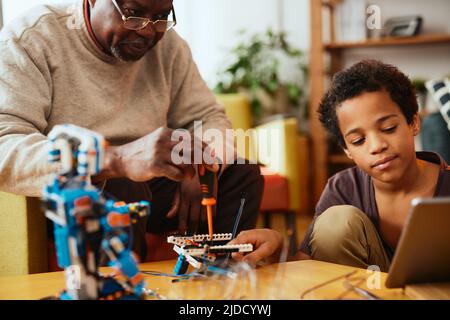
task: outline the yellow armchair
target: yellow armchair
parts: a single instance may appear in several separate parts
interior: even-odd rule
[[[273,120],[265,124],[255,127],[256,142],[258,151],[257,160],[261,163],[269,170],[278,174],[286,178],[288,183],[289,191],[289,209],[298,212],[300,208],[300,162],[298,145],[299,141],[298,129],[298,124],[297,119],[293,118]]]
[[[48,271],[47,246],[46,218],[44,214],[40,209],[39,199],[35,198],[31,198],[0,192],[0,276],[15,275],[44,272]]]
[[[269,174],[264,177],[266,185],[261,206],[261,210],[264,227],[272,227],[271,219],[272,213],[283,213],[285,218],[285,227],[281,229],[278,223],[274,228],[286,233],[289,238],[290,253],[294,255],[298,241],[297,224],[296,214],[309,213],[309,195],[308,191],[309,185],[309,140],[307,136],[298,134],[298,122],[296,118],[275,117],[271,121],[253,128],[249,102],[245,96],[238,94],[217,95],[217,99],[225,108],[226,113],[231,122],[234,129],[241,129],[251,131],[249,144],[237,144],[237,153],[241,156],[252,159],[263,165],[262,171]]]
[[[234,129],[241,129],[245,130],[252,129],[252,141],[244,146],[239,144],[237,150],[238,154],[247,158],[255,159],[269,170],[277,173],[287,178],[289,187],[290,209],[297,212],[306,210],[308,204],[307,183],[309,175],[308,170],[308,137],[298,134],[298,122],[296,118],[283,118],[275,119],[267,123],[252,128],[252,119],[249,102],[245,96],[240,94],[223,94],[217,96],[218,101],[224,106],[227,115],[231,122]],[[270,151],[271,157],[264,156]],[[276,161],[271,161],[273,156],[276,156]],[[273,136],[269,133],[276,133]],[[269,132],[267,136],[264,132]]]

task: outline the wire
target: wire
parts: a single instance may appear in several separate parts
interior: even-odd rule
[[[325,282],[315,286],[306,290],[301,294],[300,299],[302,299],[302,301],[307,294],[316,290],[331,283],[341,279],[347,278],[357,273],[358,271],[359,270],[355,270],[353,271],[335,278],[329,280]]]
[[[237,232],[238,226],[239,225],[243,210],[243,208],[245,204],[246,199],[245,198],[245,194],[242,194],[241,202],[240,205],[234,225],[232,233],[232,239],[235,237]]]
[[[359,287],[363,282],[364,282],[365,278],[359,279],[358,283],[356,285],[351,283],[350,280],[352,279],[347,278],[344,282],[344,286],[348,291],[352,291],[356,293],[362,297],[368,300],[383,300],[380,297],[370,292],[369,291]]]
[[[231,240],[232,238],[233,240],[236,236],[237,231],[240,221],[245,203],[246,199],[245,197],[245,193],[242,193],[241,197],[241,201],[236,218],[234,224],[232,232]],[[229,259],[231,255],[231,254],[229,251],[226,255],[226,256],[223,263],[224,265],[228,265]]]
[[[151,271],[141,271],[142,274],[153,276],[168,277],[183,280],[190,279],[195,277],[202,278],[206,278],[207,276],[198,272],[194,272],[178,275],[180,274],[176,274],[166,273],[157,271],[153,271],[149,270]]]
[[[380,297],[366,290],[358,287],[363,283],[365,279],[364,277],[350,278],[359,271],[355,270],[349,273],[327,281],[311,288],[303,292],[300,298],[303,299],[307,294],[320,288],[331,283],[341,279],[345,279],[343,285],[346,290],[341,294],[337,297],[333,299],[337,300],[341,300],[346,295],[350,292],[354,292],[364,298],[368,300],[383,300]],[[351,283],[352,281],[356,281],[356,284]]]

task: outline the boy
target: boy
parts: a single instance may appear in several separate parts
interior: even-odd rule
[[[329,180],[317,205],[315,217],[302,243],[296,259],[314,259],[364,268],[370,265],[378,265],[382,271],[388,271],[391,260],[405,222],[412,199],[418,197],[450,196],[450,169],[439,155],[429,152],[415,152],[414,137],[419,133],[420,122],[415,91],[409,79],[395,67],[375,60],[364,60],[337,74],[334,78],[329,90],[322,99],[319,110],[320,120],[328,132],[336,138],[348,157],[354,160],[356,166],[338,173]],[[244,260],[252,264],[264,258],[274,262],[278,258],[282,245],[282,237],[278,232],[267,229],[245,231],[240,233],[233,243],[253,243],[257,250],[245,256],[234,254],[236,260]]]

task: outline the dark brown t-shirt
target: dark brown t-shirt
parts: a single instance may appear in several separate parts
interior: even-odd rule
[[[367,215],[379,232],[379,215],[375,198],[375,193],[372,178],[356,166],[340,172],[330,178],[324,190],[316,207],[315,216],[300,247],[301,251],[311,256],[310,241],[315,219],[326,210],[332,206],[341,205],[351,205],[360,209]],[[417,152],[417,158],[441,165],[441,171],[439,175],[434,197],[450,196],[450,168],[438,154],[430,152]],[[393,257],[393,251],[384,241],[384,246],[389,256]]]

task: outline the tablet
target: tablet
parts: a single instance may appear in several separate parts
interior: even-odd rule
[[[450,197],[440,197],[428,199],[422,198],[417,198],[412,200],[409,214],[401,235],[400,239],[389,270],[385,285],[389,288],[403,287],[407,284],[417,283],[446,282],[450,282]]]

